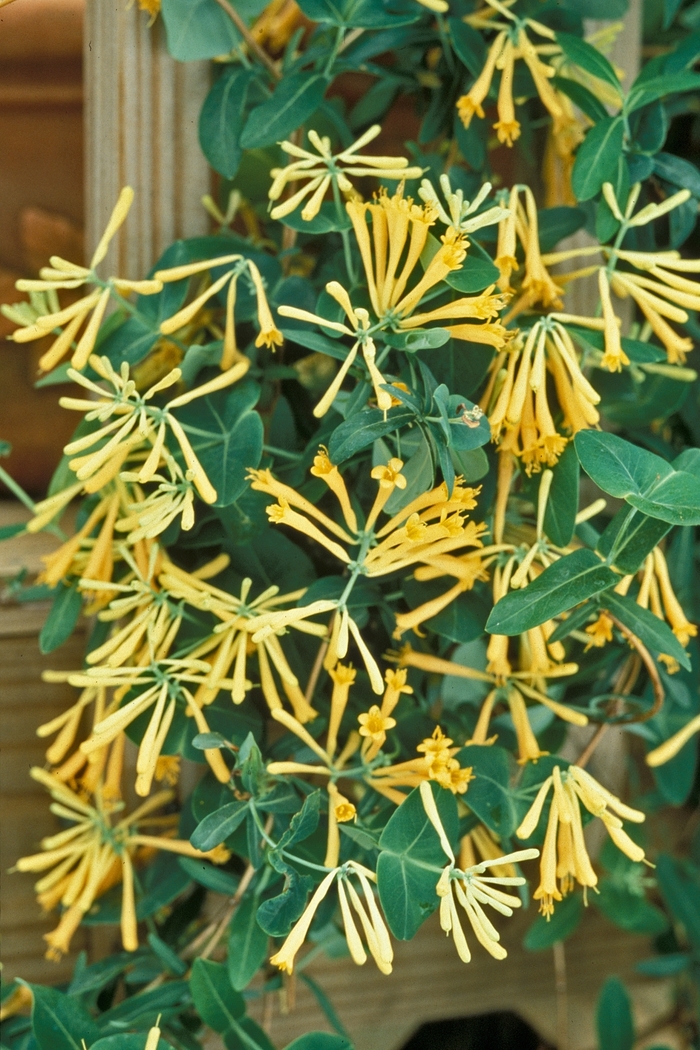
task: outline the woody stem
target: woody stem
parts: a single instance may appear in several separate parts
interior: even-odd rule
[[[281,74],[270,57],[255,39],[245,21],[228,0],[216,0],[216,2],[229,17],[249,48],[276,80],[281,80]]]

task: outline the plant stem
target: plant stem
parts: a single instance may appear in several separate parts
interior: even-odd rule
[[[34,514],[35,512],[35,505],[29,496],[13,478],[0,466],[0,479],[11,492]]]
[[[293,453],[268,444],[263,444],[263,451],[279,458],[287,459],[291,461],[298,462],[303,459],[303,455],[299,453]]]
[[[558,1050],[569,1050],[568,1023],[568,1006],[565,950],[564,941],[556,941],[553,946],[553,952],[555,979],[557,1040]]]
[[[282,75],[270,57],[254,38],[249,28],[241,16],[228,0],[216,0],[216,2],[228,16],[234,24],[249,48],[275,79],[280,80]]]
[[[349,233],[348,229],[340,229],[343,245],[346,269],[351,288],[354,288],[356,281],[356,275],[354,269]],[[337,216],[339,224],[342,226],[345,220],[340,193],[337,183],[337,178],[332,178],[332,187]]]

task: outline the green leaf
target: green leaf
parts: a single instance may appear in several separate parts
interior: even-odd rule
[[[178,863],[190,878],[206,888],[216,892],[231,896],[236,892],[239,882],[238,877],[227,871],[221,869],[205,860],[188,857],[178,857]]]
[[[565,32],[558,32],[555,37],[567,58],[577,66],[603,81],[613,86],[621,99],[622,92],[619,80],[609,60],[594,47],[582,38]]]
[[[75,998],[50,987],[22,982],[29,988],[33,995],[31,1018],[33,1035],[40,1050],[82,1050],[82,1039],[86,1040],[90,1046],[99,1037],[100,1031],[83,1005]]]
[[[509,790],[509,773],[508,752],[499,746],[469,745],[457,753],[457,758],[462,768],[471,767],[476,778],[469,783],[465,800],[470,808],[482,822],[502,838],[512,834],[516,821],[515,809]]]
[[[661,910],[652,904],[643,896],[632,892],[625,887],[617,884],[610,877],[603,877],[598,886],[599,892],[592,897],[595,904],[611,922],[627,932],[656,936],[664,932],[669,927],[668,919]]]
[[[544,531],[554,545],[564,548],[570,541],[574,533],[578,499],[579,483],[579,465],[574,446],[569,442],[553,471],[553,477],[544,519]]]
[[[412,938],[421,924],[435,909],[439,903],[435,888],[442,870],[448,862],[436,832],[426,814],[418,788],[415,788],[390,818],[381,836],[379,846],[381,851],[377,863],[377,882],[383,911],[391,930],[398,939],[407,940]],[[452,793],[432,783],[433,793],[445,831],[454,848],[458,839],[459,831],[456,802]]]
[[[268,854],[268,860],[274,869],[285,876],[285,885],[282,893],[261,903],[257,911],[257,921],[264,931],[273,937],[285,937],[304,910],[307,897],[314,884],[308,875],[301,875],[292,867],[285,862],[280,855],[273,852]]]
[[[122,1001],[101,1014],[100,1021],[103,1029],[110,1025],[123,1028],[128,1026],[141,1024],[150,1027],[160,1012],[172,1007],[183,1007],[191,1002],[189,982],[184,980],[173,980],[149,991],[141,992]]]
[[[319,823],[321,793],[318,789],[307,796],[300,811],[294,815],[287,830],[278,841],[278,849],[286,848],[304,840],[314,833]]]
[[[259,465],[263,443],[263,426],[261,418],[254,409],[260,394],[259,384],[252,382],[245,382],[228,391],[224,390],[197,400],[174,412],[182,425],[205,472],[217,492],[216,507],[230,506],[246,488],[247,469]]]
[[[266,146],[284,139],[292,132],[307,121],[321,104],[328,82],[324,76],[310,72],[299,72],[285,77],[280,81],[271,98],[251,112],[242,134],[240,144],[246,151]]]
[[[316,236],[339,231],[348,230],[352,227],[352,222],[346,210],[342,208],[339,214],[334,202],[328,200],[322,204],[319,212],[313,219],[307,220],[302,218],[301,213],[305,205],[303,202],[296,210],[285,216],[280,220],[285,225],[296,231]]]
[[[592,550],[582,548],[562,558],[548,567],[539,577],[523,589],[509,592],[493,608],[486,625],[486,630],[492,634],[516,635],[547,621],[594,595],[614,585],[620,578],[608,568]]]
[[[674,657],[687,671],[692,667],[687,653],[666,623],[650,611],[640,606],[631,598],[622,596],[611,591],[601,599],[601,605],[618,618],[647,648]]]
[[[351,1050],[350,1045],[350,1038],[335,1010],[332,1003],[317,981],[302,971],[299,976],[303,982],[307,985],[314,995],[320,1007],[330,1024],[335,1029],[339,1036],[346,1040],[346,1046]],[[342,825],[341,830],[347,830],[347,825]],[[308,1033],[308,1035],[313,1035],[317,1033]]]
[[[487,54],[483,36],[476,30],[459,18],[451,17],[448,21],[452,45],[456,55],[474,78],[478,77],[484,66]]]
[[[150,947],[167,969],[177,976],[181,977],[187,972],[187,965],[175,952],[172,948],[155,933],[148,933],[148,942]]]
[[[690,953],[680,952],[679,951],[643,960],[636,964],[635,969],[644,975],[656,977],[669,977],[688,969],[693,961]]]
[[[555,76],[552,80],[552,85],[567,96],[595,123],[608,118],[608,113],[603,103],[585,86],[565,76]]]
[[[689,91],[697,91],[700,86],[700,75],[690,72],[681,72],[673,74],[665,74],[648,79],[642,82],[636,82],[631,88],[626,101],[625,109],[628,114],[656,100],[671,94]]]
[[[199,125],[199,139],[202,150],[210,164],[218,173],[231,180],[237,172],[242,155],[240,140],[243,127],[248,86],[256,74],[253,70],[234,68],[218,78],[211,89],[200,112]]]
[[[655,873],[660,891],[672,914],[684,927],[688,937],[696,952],[700,949],[700,885],[697,877],[692,879],[677,860],[662,853],[658,858]]]
[[[581,464],[588,475],[606,492],[616,497],[625,499],[635,508],[650,516],[674,525],[689,525],[700,524],[700,478],[683,470],[677,471],[662,458],[636,446],[611,433],[590,430],[578,432],[575,439],[576,450]]]
[[[340,464],[385,435],[399,429],[414,419],[414,413],[408,408],[400,406],[389,410],[386,414],[379,409],[364,409],[345,420],[333,433],[329,442],[329,455],[333,463]]]
[[[210,59],[228,52],[239,42],[239,36],[231,20],[215,0],[163,0],[161,11],[165,25],[168,50],[175,59],[182,61]],[[250,3],[240,3],[236,1],[243,15]]]
[[[552,947],[555,943],[564,941],[574,933],[583,918],[584,909],[581,894],[573,893],[556,903],[553,915],[548,922],[543,914],[538,916],[528,930],[522,943],[528,951],[541,951]]]
[[[68,585],[59,581],[51,609],[42,627],[39,637],[39,648],[41,653],[45,654],[53,651],[58,648],[71,636],[79,618],[82,608],[82,596],[75,584]]]
[[[382,339],[386,344],[395,348],[409,352],[416,352],[420,350],[434,349],[444,345],[451,339],[448,331],[442,328],[433,328],[431,329],[421,329],[391,333],[382,333]]]
[[[695,165],[684,159],[665,152],[659,152],[654,159],[654,171],[659,177],[680,188],[688,188],[695,197],[700,198],[700,172]]]
[[[205,1024],[222,1035],[232,1029],[245,1013],[245,1000],[232,986],[225,966],[210,960],[195,958],[190,979],[190,987],[195,1007]]]
[[[285,1048],[285,1050],[353,1050],[351,1042],[347,1039],[339,1035],[319,1032],[310,1032],[296,1039]]]
[[[0,526],[0,541],[14,537],[24,532],[26,523],[22,522],[18,522],[16,523]]]
[[[415,22],[420,16],[420,9],[416,11],[415,4],[410,0],[301,0],[299,6],[308,17],[314,21],[325,22],[338,26],[371,29],[398,27]]]
[[[616,539],[624,523],[628,522],[624,532],[622,541],[616,551],[613,565],[626,574],[634,574],[640,568],[646,557],[668,532],[671,527],[668,523],[637,513],[630,519],[630,511],[624,505],[606,527],[597,544],[596,549],[605,559],[611,554]]]
[[[621,981],[613,976],[606,980],[597,1003],[596,1021],[599,1050],[632,1050],[635,1039],[630,999]]]
[[[197,827],[193,833],[190,840],[193,846],[201,851],[206,852],[223,842],[229,837],[244,820],[249,808],[248,800],[234,800],[206,816]]]
[[[588,132],[584,141],[578,150],[572,174],[572,188],[579,202],[589,200],[600,191],[604,182],[614,180],[619,156],[622,149],[624,134],[624,122],[621,116],[603,118]]]
[[[557,206],[543,209],[538,212],[538,229],[540,248],[542,252],[547,252],[552,250],[560,240],[571,235],[576,232],[586,223],[586,211],[581,208],[565,206]]]
[[[466,294],[475,294],[494,284],[499,280],[500,272],[494,264],[482,256],[468,254],[460,270],[452,271],[445,279],[446,283],[456,290]]]
[[[252,1018],[245,1016],[237,1024],[234,1028],[223,1035],[226,1050],[276,1050],[265,1032]]]
[[[236,991],[243,991],[266,959],[268,945],[268,936],[258,924],[256,916],[258,901],[252,894],[244,899],[235,912],[229,930],[227,966],[230,983]]]

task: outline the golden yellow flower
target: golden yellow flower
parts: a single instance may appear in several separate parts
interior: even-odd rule
[[[393,952],[388,931],[376,901],[372,885],[376,880],[375,873],[354,861],[349,861],[340,867],[333,867],[318,886],[301,917],[294,926],[280,949],[271,957],[270,962],[289,974],[293,972],[295,957],[305,940],[312,921],[320,904],[327,895],[332,885],[336,884],[346,940],[351,957],[358,966],[366,963],[367,955],[350,906],[359,918],[366,945],[378,968],[385,975],[392,971]],[[364,900],[360,897],[351,880],[351,876],[358,880]]]
[[[309,221],[317,215],[326,194],[333,181],[348,198],[358,197],[348,176],[359,177],[370,175],[380,178],[398,180],[419,178],[424,170],[418,167],[410,167],[407,160],[401,157],[373,156],[362,155],[357,152],[381,134],[381,125],[373,125],[349,147],[336,154],[332,154],[330,139],[312,129],[306,134],[316,153],[288,141],[280,143],[281,148],[294,160],[284,168],[273,168],[270,173],[273,179],[268,195],[271,202],[278,201],[287,185],[305,180],[306,184],[283,202],[271,209],[271,219],[281,219],[295,210],[304,199],[310,198],[301,213],[304,220]]]
[[[540,866],[541,882],[533,897],[540,901],[540,910],[549,921],[554,911],[554,901],[559,901],[578,883],[586,890],[597,885],[598,878],[592,867],[584,840],[580,804],[594,816],[601,819],[615,845],[632,860],[638,862],[644,859],[644,850],[634,842],[624,830],[621,818],[639,823],[644,821],[645,815],[623,803],[579,766],[573,764],[563,771],[556,765],[551,775],[544,780],[530,809],[516,832],[517,836],[524,839],[532,835],[539,821],[546,798],[552,792],[549,816]]]
[[[70,442],[64,449],[65,454],[72,457],[68,464],[86,488],[95,492],[97,483],[101,489],[118,474],[128,457],[139,448],[148,448],[148,454],[137,475],[141,484],[152,481],[164,456],[164,445],[167,429],[171,432],[181,449],[187,468],[187,475],[193,482],[201,498],[208,503],[216,502],[217,494],[198,460],[182,425],[172,411],[208,394],[229,386],[245,375],[249,367],[249,360],[238,362],[215,378],[185,393],[172,398],[161,409],[150,403],[155,396],[178,382],[181,377],[181,369],[175,368],[143,394],[138,393],[129,374],[129,365],[124,362],[117,374],[108,358],[92,356],[89,361],[92,368],[111,389],[99,385],[73,369],[69,369],[69,376],[97,399],[62,397],[59,401],[62,407],[82,412],[87,421],[98,420],[103,426]]]
[[[326,627],[311,620],[314,615],[332,610],[335,606],[331,602],[312,603],[298,616],[295,605],[304,594],[305,589],[280,595],[278,586],[273,585],[255,597],[251,597],[252,580],[246,577],[242,583],[239,597],[212,585],[202,573],[190,574],[169,563],[160,577],[160,583],[172,599],[184,601],[193,607],[211,613],[221,621],[210,635],[189,654],[193,659],[205,662],[208,671],[195,695],[198,707],[211,704],[222,688],[230,689],[233,704],[241,704],[252,687],[247,670],[248,660],[253,652],[257,655],[262,693],[271,711],[282,706],[276,682],[277,675],[297,718],[306,723],[317,714],[305,698],[298,681],[289,664],[280,640],[290,628],[322,638],[326,633]],[[270,622],[270,618],[277,625],[261,638],[256,637]]]
[[[677,755],[694,734],[700,731],[700,713],[693,718],[680,730],[663,743],[648,753],[645,760],[649,766],[656,767],[664,764]]]
[[[110,299],[134,292],[144,295],[153,294],[163,290],[160,279],[133,281],[112,276],[105,281],[97,277],[96,269],[106,256],[110,243],[128,215],[135,194],[131,188],[124,186],[88,267],[69,262],[57,256],[51,256],[50,266],[40,270],[40,279],[21,279],[15,283],[19,291],[46,293],[53,307],[48,313],[37,315],[27,323],[22,308],[2,308],[5,315],[23,325],[9,337],[16,342],[24,343],[42,338],[60,329],[59,333],[49,349],[39,360],[39,369],[50,372],[70,351],[73,370],[83,370],[93,352],[98,332]],[[90,284],[94,289],[65,308],[60,308],[56,294],[58,290],[81,288]],[[85,322],[85,326],[79,338],[78,333]]]
[[[226,316],[222,355],[220,362],[221,370],[226,372],[237,364],[243,365],[247,360],[237,349],[235,330],[235,307],[237,283],[240,277],[246,278],[256,296],[258,322],[260,329],[255,345],[274,349],[283,342],[283,337],[275,325],[269,305],[262,276],[254,261],[236,253],[165,269],[157,272],[156,278],[163,283],[182,280],[223,266],[227,267],[226,271],[183,308],[160,324],[160,332],[165,335],[172,334],[193,322],[207,302],[215,295],[227,287]]]
[[[113,815],[123,809],[121,804],[104,804],[98,790],[92,802],[85,801],[55,776],[35,766],[30,775],[48,789],[54,801],[54,809],[71,824],[66,829],[42,840],[42,852],[18,859],[15,871],[45,873],[35,885],[39,902],[47,912],[60,903],[64,908],[58,927],[44,937],[48,945],[47,958],[56,961],[69,951],[72,936],[98,896],[111,885],[122,882],[121,934],[124,950],[135,951],[138,945],[133,866],[141,847],[160,849],[191,857],[204,858],[220,863],[228,859],[228,852],[220,846],[206,854],[196,850],[189,842],[172,838],[144,834],[141,829],[150,823],[160,827],[164,821],[152,814],[173,798],[172,791],[162,791],[146,801],[129,815],[115,822]]]
[[[607,642],[613,641],[613,622],[608,615],[604,613],[600,613],[596,621],[585,628],[585,632],[591,637],[586,646],[586,651],[592,647],[602,648]]]
[[[448,859],[436,885],[436,893],[440,900],[439,914],[441,927],[446,934],[451,934],[460,959],[466,963],[471,962],[471,955],[461,923],[457,903],[461,906],[478,941],[493,957],[500,960],[508,954],[500,943],[500,935],[482,907],[485,903],[503,915],[512,916],[514,908],[521,907],[521,899],[496,887],[524,885],[525,879],[516,875],[484,874],[490,869],[495,869],[537,857],[540,851],[534,849],[521,850],[494,860],[486,859],[465,869],[457,866],[455,856],[441,820],[430,785],[424,781],[420,786],[421,799],[427,816],[438,835],[442,848]]]
[[[465,524],[463,513],[474,506],[475,490],[463,487],[459,478],[450,497],[444,483],[412,501],[381,528],[376,529],[376,521],[393,492],[405,486],[401,460],[393,459],[387,464],[373,468],[371,474],[378,483],[378,492],[361,529],[348,513],[349,499],[339,472],[331,470],[325,451],[321,450],[315,470],[334,493],[343,513],[349,532],[290,487],[278,482],[268,470],[250,470],[251,488],[277,498],[277,502],[266,509],[271,522],[288,525],[321,545],[351,570],[346,592],[340,600],[313,604],[317,612],[336,609],[325,664],[328,670],[346,656],[351,635],[357,645],[368,672],[373,691],[377,694],[384,693],[384,683],[375,659],[369,651],[355,622],[348,612],[347,600],[359,575],[375,578],[421,563],[427,558],[455,551],[474,543],[478,530]],[[303,605],[295,611],[271,613],[252,639],[256,643],[279,627],[312,615]]]

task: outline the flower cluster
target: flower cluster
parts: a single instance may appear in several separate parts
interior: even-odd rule
[[[540,910],[549,920],[554,910],[554,901],[559,901],[579,883],[586,890],[597,886],[598,878],[592,866],[584,839],[580,803],[590,813],[601,820],[614,844],[633,861],[638,862],[645,858],[644,850],[631,839],[623,827],[622,818],[637,823],[644,821],[645,814],[628,806],[601,785],[580,766],[572,764],[566,770],[554,765],[551,775],[544,780],[527,814],[516,832],[519,838],[526,839],[531,836],[538,824],[547,796],[552,793],[540,868],[541,882],[533,896],[540,902]]]

